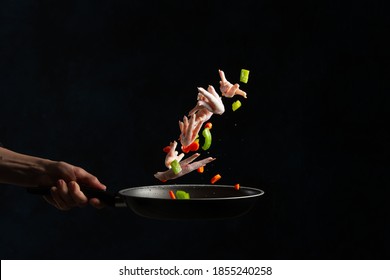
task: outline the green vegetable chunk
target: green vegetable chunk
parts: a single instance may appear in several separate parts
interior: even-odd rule
[[[203,150],[206,150],[210,148],[212,139],[211,133],[209,128],[204,128],[202,132],[202,136],[203,135],[205,139],[204,143],[202,147]]]
[[[171,164],[172,172],[173,170],[174,174],[177,174],[182,171],[182,169],[178,161],[176,159],[172,161]]]
[[[242,104],[241,104],[240,100],[236,100],[236,101],[232,103],[232,110],[235,111],[239,108],[240,108]]]
[[[176,193],[176,199],[190,199],[190,197],[189,193],[186,192],[181,190],[177,190]]]
[[[249,70],[243,69],[242,68],[240,75],[240,81],[244,83],[247,83],[248,82],[249,74]]]

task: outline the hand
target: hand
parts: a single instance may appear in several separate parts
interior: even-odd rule
[[[44,196],[46,201],[55,207],[61,210],[69,210],[75,207],[83,207],[89,204],[96,208],[100,209],[104,207],[104,205],[98,198],[87,198],[83,192],[80,189],[79,183],[96,189],[105,190],[106,186],[101,183],[97,178],[80,167],[74,166],[65,162],[53,162],[47,166],[46,174],[42,179],[41,185],[53,185],[54,181],[56,185],[52,187],[50,191],[51,195]]]
[[[28,187],[51,187],[51,195],[45,196],[45,199],[52,205],[62,210],[67,210],[73,207],[79,207],[87,205],[88,203],[97,208],[102,208],[103,204],[96,198],[87,198],[80,190],[79,184],[100,190],[105,190],[106,186],[103,184],[93,175],[81,168],[62,161],[55,161],[19,153],[0,147],[0,184],[2,183]]]
[[[104,205],[99,199],[95,198],[88,199],[80,189],[80,187],[78,183],[74,181],[70,181],[68,184],[63,180],[61,179],[57,181],[57,185],[52,187],[50,190],[50,194],[43,197],[48,203],[52,205],[58,209],[65,211],[77,207],[84,207],[89,204],[96,208],[100,209],[104,207]]]

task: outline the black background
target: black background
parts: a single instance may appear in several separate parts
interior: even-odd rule
[[[389,142],[387,115],[389,84],[388,47],[384,44],[390,27],[384,1],[317,1],[303,2],[257,1],[15,1],[5,0],[0,3],[0,141],[8,148],[19,152],[71,163],[82,167],[94,174],[114,192],[127,187],[159,183],[152,174],[165,169],[162,148],[179,136],[178,122],[196,103],[197,87],[218,86],[218,69],[223,69],[231,82],[238,82],[241,67],[250,70],[249,82],[240,86],[249,94],[238,111],[231,112],[231,99],[225,99],[226,114],[212,117],[214,142],[209,154],[217,158],[202,175],[193,172],[174,183],[206,183],[214,173],[221,173],[223,185],[238,183],[263,189],[265,193],[253,210],[243,217],[224,221],[159,221],[138,217],[128,209],[95,209],[91,207],[62,212],[45,203],[41,198],[27,194],[22,188],[4,185],[0,189],[0,257],[4,259],[388,259],[390,254],[388,222]]]

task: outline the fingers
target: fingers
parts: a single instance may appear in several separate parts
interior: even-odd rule
[[[89,202],[90,204],[90,205],[98,209],[101,209],[105,207],[105,204],[100,201],[100,200],[96,198],[92,198],[92,200],[91,198]]]
[[[80,189],[79,184],[100,190],[106,190],[106,186],[99,181],[99,179],[82,168],[63,162],[57,162],[49,167],[52,167],[48,172],[50,176],[51,180],[59,179],[51,189],[50,194],[44,197],[48,203],[61,210],[68,210],[75,207],[82,207],[88,205],[89,199]],[[100,203],[97,199],[93,204],[100,208]],[[43,185],[53,185],[53,181],[46,183]]]
[[[58,180],[56,187],[52,187],[51,190],[51,195],[56,204],[58,209],[63,210],[68,210],[72,208],[74,203],[70,201],[72,199],[68,197],[68,189],[66,183],[62,180]]]
[[[72,181],[68,184],[68,186],[70,195],[73,201],[74,202],[80,207],[86,206],[88,203],[88,199],[85,195],[80,189],[80,187],[76,182]]]
[[[57,208],[58,208],[58,206],[54,200],[51,195],[47,195],[43,196],[44,200],[50,204],[51,205]]]
[[[73,207],[68,206],[66,203],[61,197],[58,190],[58,187],[52,187],[50,190],[51,197],[45,196],[45,198],[51,205],[52,205],[58,209],[64,211],[69,210]]]
[[[80,183],[87,185],[87,186],[102,190],[106,190],[106,186],[99,181],[97,177],[89,173],[83,169],[81,168],[76,168],[75,171],[74,170],[77,180],[77,182]]]
[[[51,194],[51,198],[48,202],[57,208],[65,211],[75,207],[82,207],[87,205],[88,200],[86,196],[80,191],[78,184],[73,181],[68,184],[63,180],[58,180],[57,185],[51,188],[50,192]]]
[[[55,207],[60,210],[66,211],[76,207],[83,207],[88,205],[88,201],[93,207],[100,209],[104,207],[104,204],[100,200],[96,198],[88,199],[85,195],[80,189],[80,187],[78,183],[74,181],[69,182],[68,184],[63,180],[58,180],[57,185],[52,187],[50,191],[51,196],[44,196],[44,198],[47,202]]]

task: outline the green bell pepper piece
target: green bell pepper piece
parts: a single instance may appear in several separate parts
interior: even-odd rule
[[[172,172],[173,170],[174,174],[177,174],[182,171],[182,169],[178,161],[176,159],[172,161],[171,164]]]
[[[181,190],[177,190],[176,193],[176,199],[190,199],[190,197],[189,193],[186,192]]]
[[[240,108],[242,104],[241,104],[240,100],[236,100],[236,101],[232,103],[232,110],[235,111],[239,108]]]
[[[209,128],[204,128],[202,132],[202,136],[203,135],[205,139],[204,143],[202,147],[203,150],[206,150],[210,148],[212,139],[211,133]]]
[[[243,69],[242,68],[240,75],[240,81],[244,83],[247,83],[248,82],[249,74],[249,70]]]

